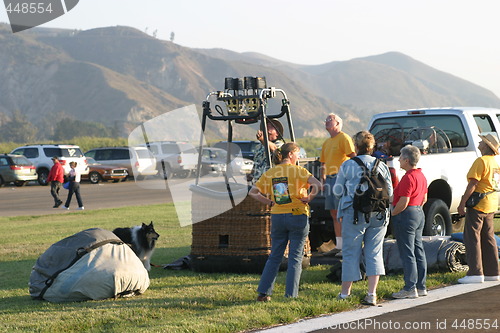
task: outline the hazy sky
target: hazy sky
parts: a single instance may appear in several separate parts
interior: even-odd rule
[[[391,51],[398,51],[426,64],[487,88],[500,97],[500,0],[311,0],[307,2],[295,0],[235,0],[231,1],[221,0],[80,0],[77,6],[65,15],[42,26],[83,29],[121,25],[131,26],[152,35],[155,30],[158,38],[169,40],[171,32],[175,32],[174,42],[186,47],[207,48],[223,48],[239,52],[252,51],[290,62],[302,64],[319,64],[379,54]],[[8,22],[4,6],[0,8],[0,22]]]

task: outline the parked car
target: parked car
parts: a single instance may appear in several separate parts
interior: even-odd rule
[[[16,148],[10,153],[16,155],[23,155],[34,164],[38,178],[38,183],[41,185],[48,185],[47,178],[50,170],[53,165],[52,157],[58,157],[63,167],[65,174],[68,174],[70,169],[69,162],[77,162],[77,169],[81,175],[87,175],[89,171],[87,164],[86,159],[79,146],[75,145],[51,144],[40,144],[38,145],[28,145]]]
[[[225,150],[216,148],[202,148],[201,166],[200,171],[200,177],[205,175],[210,174],[215,176],[222,175],[222,173],[226,171],[227,157],[227,153]]]
[[[116,167],[126,168],[129,176],[133,176],[138,180],[142,180],[147,176],[151,176],[157,174],[155,157],[151,154],[147,148],[143,147],[105,147],[101,148],[95,148],[86,152],[85,155],[92,158],[96,161],[103,164]]]
[[[188,142],[164,141],[159,141],[155,142],[150,142],[146,145],[154,155],[157,163],[156,167],[160,175],[161,175],[166,179],[175,176],[186,178],[190,176],[196,169],[198,161],[198,152],[194,145]]]
[[[5,184],[13,182],[17,186],[23,186],[29,181],[37,180],[36,168],[26,157],[21,155],[5,154],[0,154],[0,187]]]
[[[205,147],[202,149],[201,168],[201,176],[208,174],[218,175],[222,175],[223,171],[227,171],[227,151],[223,149],[210,147]],[[231,160],[230,166],[233,174],[246,174],[250,173],[253,167],[254,161],[237,156]]]
[[[258,147],[259,143],[258,141],[232,141],[231,143],[236,145],[238,146],[240,151],[241,151],[241,156],[246,159],[249,159],[253,161],[257,147]],[[213,147],[227,150],[227,141],[221,141],[214,144]]]
[[[89,167],[89,171],[88,175],[82,176],[82,179],[88,179],[92,184],[96,184],[103,181],[107,181],[112,180],[113,182],[126,181],[128,174],[127,168],[124,168],[107,165],[102,164],[97,162],[91,157],[87,157],[87,162]]]
[[[306,159],[307,157],[307,153],[305,149],[301,147],[299,151],[299,159]]]

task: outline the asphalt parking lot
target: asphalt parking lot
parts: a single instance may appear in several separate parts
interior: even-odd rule
[[[136,182],[132,180],[117,183],[107,182],[92,184],[85,182],[81,182],[81,193],[84,204],[86,210],[132,206],[167,203],[172,202],[170,191],[163,180],[155,179]],[[41,215],[67,212],[65,210],[52,208],[54,202],[50,192],[50,186],[41,186],[34,182],[22,187],[17,187],[13,185],[8,185],[0,188],[0,211],[2,216]],[[65,201],[68,191],[62,188],[60,194],[61,200]],[[70,207],[70,211],[77,209],[76,199],[73,197]]]

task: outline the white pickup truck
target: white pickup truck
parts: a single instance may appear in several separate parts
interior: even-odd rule
[[[396,170],[399,180],[405,172],[399,168],[398,156],[401,147],[407,144],[415,145],[421,149],[422,155],[418,165],[422,170],[428,181],[428,200],[424,207],[426,218],[424,235],[448,235],[452,233],[452,229],[459,229],[461,224],[455,224],[463,219],[457,212],[457,207],[467,185],[466,175],[474,160],[481,155],[477,148],[480,140],[479,135],[485,135],[491,133],[498,136],[500,129],[500,110],[496,109],[476,107],[451,107],[440,108],[405,110],[382,113],[373,116],[369,124],[369,130],[374,135],[378,145],[385,147],[388,156],[387,164]],[[500,165],[500,156],[496,157]],[[451,228],[454,223],[456,228]]]

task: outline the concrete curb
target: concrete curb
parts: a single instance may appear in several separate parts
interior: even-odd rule
[[[500,285],[500,280],[493,282],[485,282],[481,284],[458,284],[429,291],[428,296],[422,297],[415,299],[406,299],[386,301],[378,306],[372,307],[368,307],[356,310],[338,313],[310,319],[301,320],[296,323],[262,330],[258,332],[276,333],[283,332],[309,332],[321,329],[325,329],[331,327],[335,327],[345,323],[373,317],[422,305],[456,296]]]

